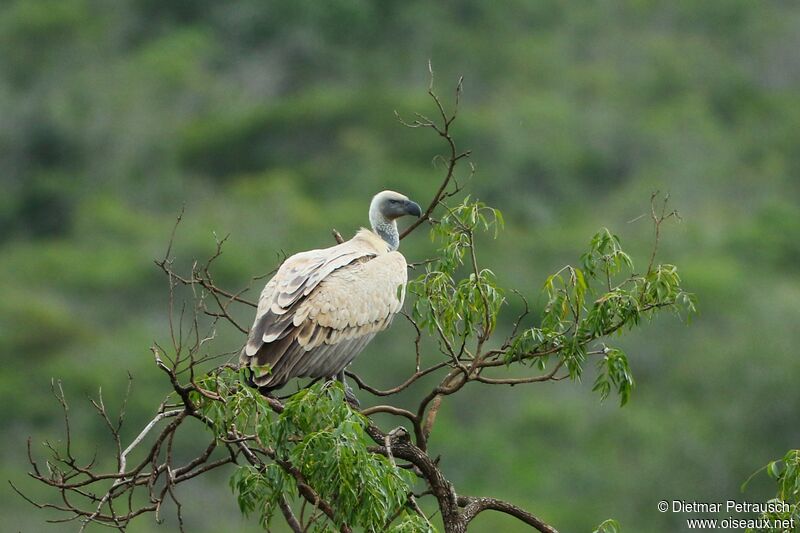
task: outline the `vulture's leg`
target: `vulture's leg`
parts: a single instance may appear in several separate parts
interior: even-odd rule
[[[352,389],[348,385],[345,378],[345,372],[343,368],[339,373],[336,374],[335,379],[340,382],[341,382],[344,388],[346,401],[352,406],[356,408],[360,408],[360,403],[356,397]]]

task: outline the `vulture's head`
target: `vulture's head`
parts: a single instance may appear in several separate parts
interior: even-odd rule
[[[392,249],[397,249],[399,242],[396,219],[405,215],[422,216],[421,207],[404,195],[394,191],[386,190],[375,195],[371,201],[369,214],[370,222],[374,231],[386,241]]]
[[[373,197],[370,207],[370,219],[373,220],[373,214],[378,215],[389,222],[405,215],[421,216],[421,207],[404,195],[394,191],[386,190],[379,193]]]

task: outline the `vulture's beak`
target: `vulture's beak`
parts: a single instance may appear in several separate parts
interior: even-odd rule
[[[405,205],[405,209],[407,214],[416,216],[417,217],[421,217],[422,213],[420,206],[416,203],[412,201],[408,200]]]

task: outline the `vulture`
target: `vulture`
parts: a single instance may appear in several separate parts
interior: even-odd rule
[[[407,279],[407,265],[404,256],[398,251],[399,237],[396,220],[405,215],[421,216],[420,206],[400,193],[386,190],[372,197],[369,212],[371,230],[362,228],[350,240],[328,248],[300,252],[286,259],[261,293],[254,322],[240,357],[241,367],[249,369],[249,384],[266,392],[279,388],[295,377],[334,378],[344,382],[344,370],[372,339],[379,332],[387,328],[403,304]]]

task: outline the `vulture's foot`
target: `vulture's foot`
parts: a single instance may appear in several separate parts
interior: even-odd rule
[[[360,410],[360,403],[350,387],[345,387],[345,398],[348,403],[353,409]]]
[[[353,391],[346,382],[344,370],[335,375],[336,380],[343,384],[345,395],[345,400],[355,409],[360,409],[360,403]]]

